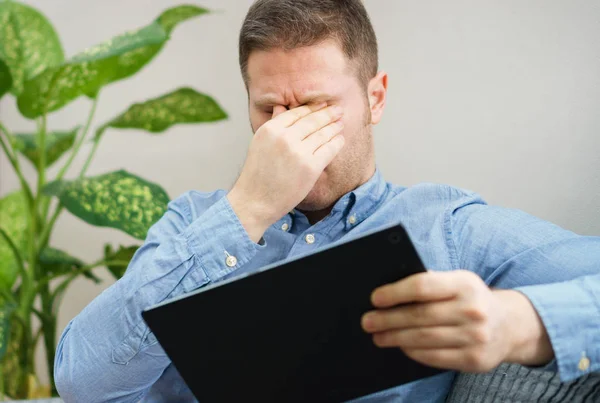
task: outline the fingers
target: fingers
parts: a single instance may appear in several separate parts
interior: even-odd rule
[[[320,170],[324,170],[338,154],[345,144],[345,140],[342,134],[338,134],[329,141],[320,146],[314,153],[315,161]]]
[[[416,302],[423,302],[450,299],[460,295],[472,294],[480,288],[488,289],[484,282],[476,274],[466,271],[436,272],[429,271],[429,272],[416,274],[400,281],[380,287],[374,291],[371,298],[374,306],[380,308],[386,308],[401,304]]]
[[[394,329],[406,329],[418,327],[459,325],[466,322],[459,302],[453,300],[440,302],[413,304],[385,310],[380,310],[369,312],[362,317],[362,326],[364,330],[370,333],[374,333],[386,331]]]
[[[341,118],[343,113],[342,108],[338,106],[329,106],[331,107],[324,108],[305,116],[296,121],[293,125],[289,127],[289,134],[301,141],[316,132]]]
[[[373,335],[373,341],[379,347],[397,347],[403,349],[433,349],[456,348],[464,347],[473,343],[469,334],[459,327],[453,326],[439,327],[417,328],[410,329],[386,331]]]
[[[409,349],[403,350],[408,357],[419,362],[433,367],[451,370],[476,373],[487,372],[499,365],[501,361],[492,354],[487,354],[479,349],[471,347],[465,347],[461,348],[420,349]]]
[[[330,124],[329,124],[305,138],[302,142],[302,144],[309,152],[313,153],[320,147],[324,144],[328,142],[334,137],[341,132],[344,126],[342,122],[339,120],[335,122]]]
[[[299,120],[308,115],[314,112],[318,111],[322,109],[326,106],[326,103],[320,103],[322,104],[309,105],[305,105],[277,114],[274,107],[273,117],[270,122],[270,124],[284,128],[290,127]]]

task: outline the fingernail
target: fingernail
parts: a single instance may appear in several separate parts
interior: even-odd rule
[[[374,306],[377,306],[381,304],[382,302],[381,294],[374,291],[371,297],[371,301]]]
[[[333,106],[332,109],[333,114],[336,116],[341,116],[343,113],[343,108],[340,106]]]
[[[385,346],[384,345],[385,339],[384,341],[384,336],[379,334],[375,334],[374,336],[373,334],[373,342],[376,346],[381,347]]]
[[[369,313],[363,316],[363,327],[366,329],[372,329],[374,326],[374,315]]]

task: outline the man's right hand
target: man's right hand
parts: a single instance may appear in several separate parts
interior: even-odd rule
[[[259,241],[267,228],[298,205],[309,193],[324,170],[336,156],[344,145],[344,138],[340,133],[344,126],[340,120],[343,113],[341,108],[336,106],[326,107],[322,104],[313,106],[305,105],[280,113],[275,108],[273,118],[261,126],[256,132],[250,146],[246,161],[237,182],[227,196],[231,205],[251,239],[255,242]],[[284,107],[278,106],[280,112]]]

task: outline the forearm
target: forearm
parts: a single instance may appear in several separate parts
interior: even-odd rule
[[[534,307],[526,296],[518,291],[508,290],[495,290],[494,293],[498,299],[500,306],[505,312],[504,323],[505,336],[509,342],[509,351],[505,361],[512,363],[516,363],[527,366],[537,366],[546,365],[554,358],[554,354],[548,334],[540,317],[537,313]]]
[[[100,295],[77,316],[63,334],[57,350],[55,369],[57,388],[66,401],[135,401],[153,385],[170,362],[145,324],[141,316],[143,310],[153,305],[201,287],[241,267],[250,260],[260,247],[250,240],[224,197],[203,212],[198,218],[188,225],[180,212],[169,211],[150,231],[147,240],[134,257],[124,277]],[[234,265],[224,252],[236,257]]]

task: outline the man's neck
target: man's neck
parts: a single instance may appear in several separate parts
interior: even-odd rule
[[[306,216],[311,226],[315,224],[320,221],[328,215],[329,215],[333,207],[333,205],[324,209],[315,211],[306,211],[298,210],[300,211]]]
[[[335,202],[325,209],[313,211],[305,211],[301,209],[297,209],[301,212],[306,216],[311,226],[322,220],[324,218],[329,215],[335,204],[340,199],[338,198]],[[347,191],[349,192],[354,190],[366,183],[370,179],[372,178],[376,170],[374,163],[371,169],[367,170],[368,174],[363,177],[358,183],[357,185]],[[342,194],[340,198],[344,195]]]

